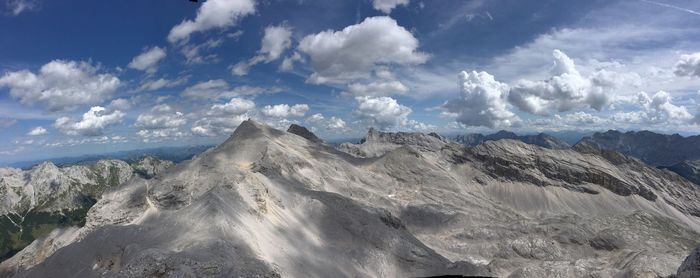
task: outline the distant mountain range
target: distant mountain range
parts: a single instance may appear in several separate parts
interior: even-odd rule
[[[122,151],[110,153],[85,155],[73,157],[68,157],[52,158],[44,160],[35,160],[10,163],[4,166],[17,168],[26,169],[45,161],[49,161],[58,166],[67,166],[79,164],[92,164],[100,160],[116,159],[131,163],[137,162],[147,156],[151,156],[177,163],[191,158],[196,155],[201,153],[213,147],[212,145],[199,145],[195,146],[167,147]]]
[[[132,178],[151,178],[173,165],[173,162],[159,159],[151,156],[147,156],[137,162],[130,164],[121,160],[100,160],[93,163],[60,167],[49,161],[43,162],[27,170],[12,168],[0,168],[0,260],[13,255],[36,239],[49,233],[53,228],[76,226],[82,226],[85,222],[85,217],[88,211],[101,197],[104,192],[118,187]]]
[[[668,135],[656,133],[649,131],[635,131],[623,132],[612,130],[605,132],[597,132],[589,137],[585,137],[580,141],[595,144],[604,149],[612,150],[638,158],[648,164],[658,166],[670,166],[688,160],[696,160],[700,159],[700,135],[685,137],[678,134]]]
[[[585,136],[572,147],[587,148],[593,147],[598,149],[614,151],[639,159],[647,164],[672,171],[695,183],[700,185],[700,136],[693,136],[685,137],[677,134],[669,135],[656,133],[649,131],[637,131],[623,132],[611,130],[605,132],[596,132],[589,136]],[[558,137],[543,133],[532,135],[518,135],[512,132],[502,130],[489,135],[474,133],[454,136],[451,139],[462,144],[473,147],[488,141],[507,139],[516,140],[550,149],[567,149],[573,146]]]
[[[540,133],[536,135],[525,135],[521,136],[509,131],[501,130],[496,133],[488,135],[485,135],[477,133],[473,133],[462,135],[457,135],[451,139],[457,142],[469,146],[476,146],[484,142],[505,139],[510,139],[522,141],[522,142],[552,149],[564,149],[569,148],[572,146],[563,140],[545,133]]]

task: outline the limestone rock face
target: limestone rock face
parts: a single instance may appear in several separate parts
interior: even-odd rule
[[[361,140],[360,144],[343,143],[338,146],[339,150],[360,157],[377,157],[386,153],[403,145],[408,145],[422,149],[438,149],[442,146],[448,143],[448,140],[434,133],[428,134],[404,132],[391,133],[379,131],[371,127],[366,136]]]
[[[144,178],[149,179],[154,177],[174,165],[174,163],[170,161],[159,159],[151,155],[145,157],[136,163],[132,165],[134,172]]]
[[[595,148],[549,149],[515,140],[487,141],[472,149],[435,135],[412,133],[386,133],[371,129],[361,144],[349,144],[335,148],[249,120],[241,124],[227,141],[200,156],[177,165],[149,180],[135,179],[105,194],[89,212],[85,226],[76,231],[56,232],[22,252],[22,258],[36,257],[40,258],[13,269],[1,264],[0,271],[17,277],[66,276],[79,272],[84,276],[222,276],[317,277],[342,276],[396,277],[400,276],[471,275],[507,277],[650,277],[674,275],[689,252],[700,243],[699,187],[671,172],[648,166],[637,159]],[[63,243],[63,248],[46,247],[50,241]]]
[[[83,197],[93,197],[99,194],[107,188],[117,186],[127,181],[133,174],[132,168],[125,162],[118,160],[101,160],[92,165],[79,165],[61,168],[50,162],[44,162],[26,171],[12,168],[0,168],[0,198],[2,202],[0,208],[0,214],[6,214],[11,213],[22,214],[30,210],[38,210],[51,212],[66,209],[72,209],[78,207]]]

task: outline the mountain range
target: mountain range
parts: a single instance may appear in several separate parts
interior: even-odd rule
[[[147,155],[141,160],[131,165],[121,160],[101,160],[92,164],[63,167],[58,167],[51,162],[44,162],[26,170],[11,168],[0,168],[0,225],[3,229],[0,233],[0,257],[7,258],[31,243],[35,239],[47,234],[55,227],[80,226],[84,224],[85,216],[87,212],[97,201],[105,191],[118,187],[134,177],[143,178],[151,178],[165,169],[172,166],[172,162],[158,159]]]
[[[519,140],[525,143],[536,145],[546,148],[555,149],[564,149],[569,148],[572,146],[564,141],[556,137],[544,133],[540,133],[536,135],[524,135],[520,136],[512,132],[502,130],[489,135],[485,135],[477,133],[473,133],[455,136],[452,140],[468,146],[476,146],[484,142],[505,139]]]
[[[585,141],[570,148],[546,148],[512,139],[487,140],[471,148],[435,134],[389,133],[371,129],[359,144],[346,143],[336,147],[323,142],[302,126],[282,131],[248,119],[224,143],[149,179],[135,178],[105,192],[87,214],[84,227],[56,229],[0,265],[3,274],[16,277],[69,276],[79,273],[84,277],[103,276],[220,276],[293,277],[364,276],[379,277],[453,275],[516,277],[663,277],[693,269],[692,258],[685,259],[700,241],[700,187],[672,172],[647,165],[641,160]]]

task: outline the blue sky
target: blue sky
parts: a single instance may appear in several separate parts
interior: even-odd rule
[[[141,148],[178,145],[215,144],[224,140],[242,120],[253,118],[283,129],[291,123],[304,124],[326,139],[360,137],[370,125],[387,130],[452,133],[483,132],[506,129],[522,133],[545,131],[635,130],[646,129],[668,133],[699,134],[697,101],[700,93],[700,5],[695,1],[541,1],[367,0],[345,1],[305,0],[211,0],[194,3],[187,1],[93,1],[3,0],[0,21],[0,163]]]

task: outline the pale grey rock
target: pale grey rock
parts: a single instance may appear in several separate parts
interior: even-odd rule
[[[668,276],[674,274],[684,258],[700,241],[700,231],[698,187],[673,173],[648,166],[634,158],[584,148],[563,150],[548,149],[512,140],[489,141],[471,149],[435,136],[409,133],[386,134],[371,130],[362,144],[352,145],[356,153],[352,154],[247,120],[221,145],[150,180],[136,179],[107,193],[88,213],[87,222],[71,242],[31,269],[16,272],[17,277],[62,276],[80,272],[82,276],[279,276],[300,277],[356,276],[387,277],[453,274],[523,277],[603,277]]]
[[[428,134],[419,133],[401,132],[394,133],[388,132],[382,132],[370,127],[366,136],[361,140],[360,144],[343,143],[338,146],[338,149],[349,154],[360,157],[377,157],[398,148],[403,145],[409,145],[419,149],[428,150],[436,150],[448,143],[448,140],[434,133]]]
[[[132,165],[134,172],[144,178],[149,179],[154,177],[174,165],[173,161],[163,160],[159,159],[153,156],[148,155]]]
[[[0,198],[2,202],[0,208],[0,215],[11,213],[23,216],[28,211],[35,210],[53,212],[66,209],[71,210],[81,206],[83,197],[94,197],[107,188],[117,186],[127,181],[133,174],[133,170],[127,163],[117,160],[101,160],[92,165],[79,165],[60,168],[49,162],[44,162],[24,171],[19,169],[7,168],[0,169]]]

